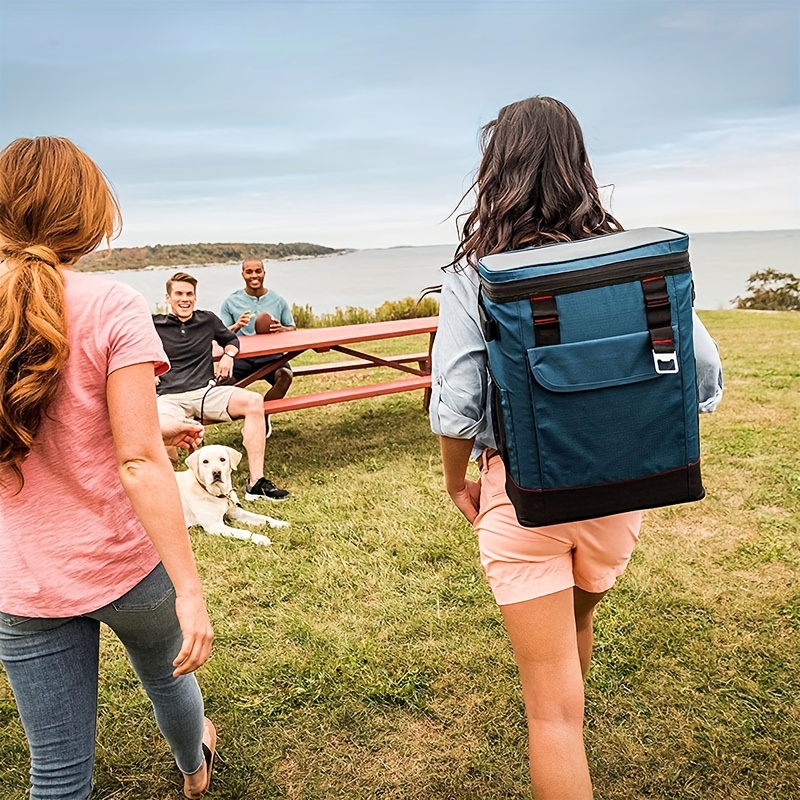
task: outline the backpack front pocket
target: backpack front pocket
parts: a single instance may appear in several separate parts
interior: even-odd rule
[[[645,331],[604,338],[528,349],[535,435],[538,446],[543,488],[577,487],[632,480],[642,476],[662,473],[686,464],[685,417],[679,372],[666,374],[656,372],[649,333]],[[676,349],[678,345],[678,330],[673,327]]]

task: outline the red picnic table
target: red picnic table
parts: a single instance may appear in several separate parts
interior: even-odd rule
[[[258,334],[240,337],[240,350],[238,356],[244,358],[267,355],[284,354],[281,358],[237,383],[238,386],[246,386],[307,351],[320,353],[335,351],[351,357],[346,361],[306,365],[292,368],[296,377],[381,367],[388,367],[406,375],[370,384],[305,394],[294,394],[277,400],[265,401],[264,406],[265,413],[271,414],[419,389],[424,389],[426,407],[429,398],[431,382],[431,349],[438,325],[438,316],[413,319],[320,328],[308,328],[268,334]],[[378,356],[364,351],[362,344],[372,341],[405,337],[420,334],[429,334],[427,351],[400,355]],[[292,385],[292,393],[297,390],[296,380]],[[357,343],[358,349],[349,346]]]

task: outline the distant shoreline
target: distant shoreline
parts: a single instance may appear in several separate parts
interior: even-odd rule
[[[352,249],[334,248],[308,243],[197,243],[197,244],[163,245],[129,248],[115,248],[90,253],[79,260],[75,267],[76,271],[89,272],[109,272],[171,268],[195,268],[207,266],[223,266],[240,263],[247,258],[260,258],[270,262],[281,262],[312,259],[351,253]]]
[[[386,300],[418,295],[423,288],[441,283],[444,275],[439,267],[451,261],[454,248],[450,245],[396,247],[395,248],[355,249],[335,259],[313,258],[288,262],[275,261],[267,264],[267,285],[292,302],[311,306],[316,314],[334,312],[337,307],[357,306],[374,309]],[[691,234],[690,249],[698,309],[731,308],[733,298],[745,294],[749,276],[758,270],[768,268],[798,274],[797,254],[800,250],[800,230],[783,231]],[[232,263],[227,265],[195,267],[187,270],[198,279],[202,307],[216,312],[224,298],[241,285],[240,265]],[[177,267],[119,271],[106,277],[124,282],[141,292],[152,306],[163,301],[165,281]]]
[[[94,267],[90,270],[84,269],[77,269],[77,271],[88,271],[100,273],[111,272],[143,272],[167,269],[181,270],[186,269],[199,269],[219,267],[240,266],[242,262],[241,258],[222,262],[171,264],[167,265],[161,264],[155,264],[144,266],[114,267],[113,269],[99,268]],[[314,255],[304,255],[288,256],[277,258],[263,258],[264,263],[283,263],[297,261],[309,261],[346,255],[356,251],[352,249],[343,249],[337,252]]]

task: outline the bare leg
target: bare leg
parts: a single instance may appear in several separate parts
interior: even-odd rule
[[[290,368],[282,367],[275,371],[274,377],[275,381],[274,385],[270,388],[264,396],[264,401],[284,398],[287,393],[293,381],[293,374]]]
[[[574,607],[577,642],[582,674],[585,681],[588,674],[592,657],[593,643],[593,613],[594,609],[607,592],[591,593],[574,586]]]
[[[247,455],[250,486],[263,476],[263,469],[266,440],[266,427],[263,408],[263,400],[259,394],[245,389],[236,389],[231,395],[227,410],[229,415],[235,419],[243,418],[242,439]]]
[[[573,595],[572,588],[551,595],[500,607],[519,668],[528,725],[531,781],[535,800],[590,800],[593,796],[583,738],[584,692],[576,636]]]

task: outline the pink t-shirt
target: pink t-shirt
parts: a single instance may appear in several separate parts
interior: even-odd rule
[[[136,515],[119,479],[106,398],[106,377],[115,370],[135,364],[153,362],[156,375],[165,372],[169,365],[144,298],[126,285],[95,276],[64,270],[70,355],[63,375],[63,388],[43,421],[31,453],[22,465],[25,482],[22,492],[14,494],[19,484],[8,470],[1,475],[6,488],[0,488],[0,611],[23,616],[52,618],[78,615],[99,609],[131,589],[157,565],[159,558]]]

